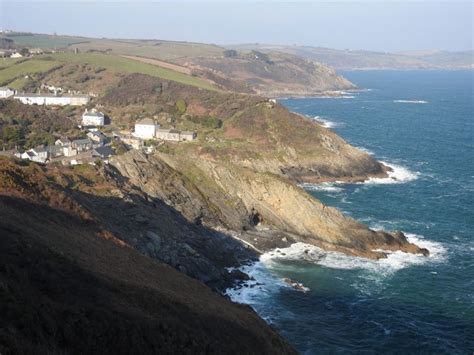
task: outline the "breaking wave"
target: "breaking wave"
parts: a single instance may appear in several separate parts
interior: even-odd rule
[[[324,127],[327,128],[331,129],[333,128],[342,126],[342,123],[328,120],[328,119],[321,118],[320,116],[315,116],[313,119],[318,123]]]
[[[370,178],[362,183],[367,184],[395,184],[404,183],[415,180],[419,177],[420,173],[418,172],[413,172],[406,168],[402,166],[382,161],[380,162],[392,169],[392,171],[388,172],[388,177],[384,178]]]
[[[393,100],[394,103],[401,103],[418,104],[427,104],[428,102],[429,101],[421,100]]]
[[[447,250],[443,244],[427,240],[422,236],[409,233],[405,233],[408,241],[430,251],[430,255],[426,257],[420,254],[413,254],[400,251],[385,251],[388,257],[377,260],[373,260],[360,257],[350,256],[339,252],[327,251],[309,244],[298,242],[287,248],[276,249],[261,255],[260,260],[250,265],[242,266],[240,270],[250,275],[252,279],[237,287],[228,289],[226,293],[233,301],[248,304],[263,303],[282,287],[291,289],[291,287],[273,273],[271,269],[278,269],[285,268],[287,262],[315,264],[327,268],[343,270],[353,270],[358,269],[366,272],[364,279],[370,282],[378,282],[400,270],[411,266],[427,264],[438,264],[447,260]],[[359,288],[360,284],[352,286]]]
[[[339,183],[331,183],[327,182],[327,183],[314,184],[308,183],[303,183],[299,184],[300,187],[308,191],[316,191],[335,192],[341,192],[345,189],[342,187],[336,185]]]
[[[287,248],[274,250],[261,256],[260,261],[269,266],[273,263],[283,260],[298,261],[304,261],[335,269],[364,269],[383,274],[389,274],[404,268],[414,265],[418,265],[430,262],[441,262],[445,260],[446,256],[446,249],[442,244],[424,239],[424,237],[413,234],[407,233],[406,236],[409,241],[423,248],[427,248],[430,252],[430,256],[426,257],[420,254],[412,254],[399,251],[394,252],[386,251],[387,258],[376,260],[372,260],[364,258],[351,256],[338,252],[329,252],[314,246],[302,243],[297,243]]]

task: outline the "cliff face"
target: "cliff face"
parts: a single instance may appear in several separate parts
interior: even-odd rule
[[[63,169],[45,169],[35,164],[22,165],[1,158],[0,174],[0,352],[4,354],[33,353],[96,353],[125,354],[131,351],[144,354],[159,353],[293,353],[292,349],[262,320],[248,307],[235,304],[214,292],[201,283],[157,261],[155,257],[140,250],[109,228],[103,212],[104,200],[111,200],[108,215],[120,214],[126,208],[108,193],[99,197],[99,188],[110,192],[109,175],[94,170],[90,174]],[[185,230],[186,223],[178,218],[178,214],[166,213],[163,207],[154,208],[154,218],[167,229],[168,234]],[[150,241],[158,252],[159,244],[165,249],[174,236],[162,235],[161,243],[156,243],[158,235],[148,234]],[[137,224],[137,213],[134,218],[129,216],[120,228],[127,224],[132,235]],[[127,202],[137,206],[141,213],[147,214],[148,205],[143,201]],[[223,251],[211,240],[202,240],[195,245],[210,243],[216,254]],[[197,258],[198,252],[189,246],[190,250],[181,250],[190,259]],[[197,239],[205,237],[194,228]],[[141,225],[151,228],[147,222],[139,219]],[[188,227],[188,233],[193,233],[193,228]],[[139,196],[126,195],[125,199]],[[97,174],[93,184],[90,179]]]
[[[428,253],[407,241],[403,234],[372,231],[365,226],[343,215],[334,208],[326,207],[284,176],[262,171],[256,171],[244,166],[237,165],[233,162],[222,162],[211,159],[190,159],[162,154],[158,154],[147,157],[140,152],[134,151],[113,159],[111,163],[136,186],[140,187],[145,193],[165,201],[192,220],[199,214],[200,222],[214,228],[223,228],[239,234],[239,238],[245,240],[261,251],[276,247],[287,246],[297,241],[301,241],[328,249],[371,258],[383,257],[384,253],[375,250],[400,250],[416,253]],[[183,206],[179,202],[189,198],[195,202]],[[173,188],[168,184],[161,182],[173,180]],[[155,166],[166,166],[166,169],[157,170]],[[146,164],[136,163],[145,161],[149,162]]]

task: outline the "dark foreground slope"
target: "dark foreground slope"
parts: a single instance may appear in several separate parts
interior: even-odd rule
[[[54,190],[43,190],[51,203],[47,204],[35,199],[35,186],[21,180],[21,171],[13,168],[10,174],[2,176],[0,206],[0,353],[62,354],[67,353],[270,353],[292,353],[292,349],[248,307],[232,303],[200,283],[169,267],[141,254],[105,230],[63,194],[52,195]]]

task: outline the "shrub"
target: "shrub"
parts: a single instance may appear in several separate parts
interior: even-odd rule
[[[175,103],[177,109],[180,114],[184,114],[186,111],[187,107],[186,102],[182,99],[180,99],[176,101],[176,105]]]

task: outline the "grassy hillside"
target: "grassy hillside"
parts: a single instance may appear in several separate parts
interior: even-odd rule
[[[224,49],[218,46],[205,44],[185,42],[160,41],[154,40],[120,40],[98,39],[93,39],[73,46],[78,48],[82,51],[92,50],[109,51],[115,54],[139,56],[169,61],[173,61],[177,59],[183,58],[207,56],[220,55]]]
[[[0,85],[10,84],[16,80],[28,75],[46,72],[54,68],[69,64],[89,65],[98,68],[106,69],[116,73],[139,73],[174,81],[184,84],[193,86],[209,90],[217,90],[212,84],[204,79],[178,72],[168,69],[113,55],[109,55],[98,53],[81,53],[77,54],[69,53],[60,53],[44,55],[21,61],[8,61],[4,67],[0,69]],[[22,89],[26,83],[16,81],[14,85],[16,89]]]
[[[185,57],[210,56],[221,54],[224,49],[216,45],[186,42],[151,40],[108,39],[89,38],[74,36],[39,34],[15,34],[7,36],[14,41],[16,46],[23,47],[50,49],[78,48],[82,51],[96,50],[97,51],[110,51],[115,54],[140,56],[164,60],[172,60]]]
[[[62,44],[64,49],[72,53],[74,48],[83,53],[76,58],[64,53],[65,59],[71,62],[86,62],[90,64],[96,64],[108,69],[118,69],[124,72],[147,74],[207,89],[215,87],[228,91],[277,97],[284,96],[312,96],[328,91],[353,89],[354,85],[335,73],[332,69],[287,53],[272,53],[268,55],[261,53],[237,53],[229,55],[225,48],[211,44],[155,40],[109,39],[86,38],[63,36],[18,34],[8,38],[19,41],[13,45],[27,45],[31,47],[54,46]],[[155,71],[149,67],[110,57],[88,56],[91,52],[121,56],[135,57],[136,61],[155,66]],[[184,75],[175,74],[173,70],[179,72]],[[171,67],[179,64],[179,69]]]
[[[67,47],[72,44],[78,43],[88,40],[82,37],[66,36],[51,35],[41,34],[20,34],[18,35],[9,35],[8,38],[12,39],[17,46],[21,46],[33,48],[52,49],[56,48],[58,49]]]
[[[7,84],[17,78],[24,76],[48,71],[57,66],[61,64],[54,60],[35,59],[33,60],[28,60],[16,62],[10,62],[9,65],[1,69],[0,70],[0,85]]]

